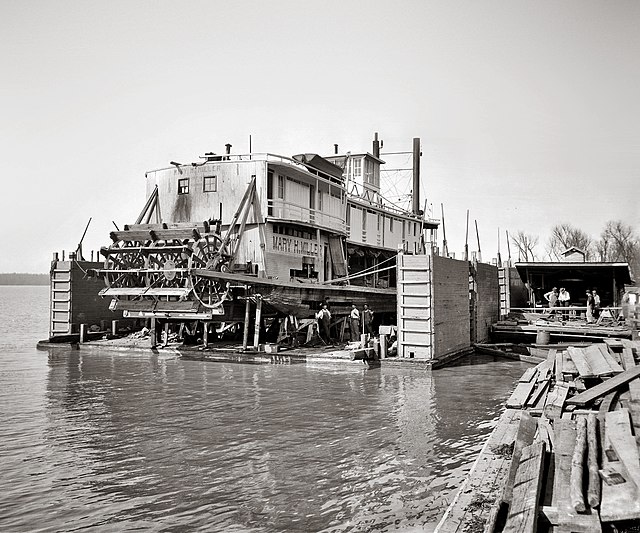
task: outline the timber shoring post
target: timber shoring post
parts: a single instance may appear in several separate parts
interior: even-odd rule
[[[79,338],[79,342],[82,343],[86,342],[86,324],[80,324],[80,331]]]
[[[259,347],[259,342],[261,321],[262,301],[262,297],[258,294],[256,297],[256,311],[254,329],[254,337],[253,348],[257,351]]]
[[[112,320],[111,323],[111,332],[114,337],[117,333],[118,325],[118,320]]]
[[[245,302],[245,316],[244,321],[243,344],[243,350],[246,351],[248,346],[249,329],[250,315],[250,300],[247,295]]]
[[[151,316],[150,321],[150,348],[154,349],[157,345],[156,330],[156,318]]]

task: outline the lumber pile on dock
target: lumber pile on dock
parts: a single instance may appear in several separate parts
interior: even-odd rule
[[[562,350],[550,349],[546,359],[524,373],[506,403],[506,410],[473,468],[467,481],[435,531],[441,532],[526,532],[551,531],[555,533],[640,530],[640,341],[612,339],[603,343],[577,347],[569,346]],[[496,450],[508,451],[509,458],[497,457]]]

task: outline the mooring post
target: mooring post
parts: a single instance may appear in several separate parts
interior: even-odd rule
[[[156,319],[157,318],[153,317],[150,320],[150,348],[154,349],[157,345],[156,328]]]
[[[254,332],[254,349],[257,351],[259,347],[259,341],[261,321],[261,317],[262,299],[261,295],[256,295],[256,310]]]
[[[86,324],[80,324],[80,334],[79,341],[80,343],[84,343],[86,340]]]
[[[204,328],[203,337],[203,342],[204,348],[207,348],[208,346],[209,323],[210,322],[204,321],[203,321]]]
[[[162,344],[165,348],[168,344],[169,340],[169,328],[170,324],[167,320],[164,325]],[[205,346],[206,344],[206,336],[205,338]],[[205,336],[206,334],[206,329],[205,331]]]
[[[383,359],[387,357],[387,336],[384,334],[380,334],[380,358]]]
[[[111,325],[111,333],[114,335],[118,334],[117,333],[118,324],[118,320],[112,320]]]
[[[243,350],[247,351],[248,343],[249,330],[250,314],[250,300],[248,296],[246,297],[245,312],[244,326],[243,339]]]

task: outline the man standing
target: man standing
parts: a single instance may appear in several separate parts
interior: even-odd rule
[[[355,304],[352,304],[352,308],[350,314],[350,327],[351,341],[355,342],[359,341],[360,337],[360,313]]]
[[[551,309],[552,314],[556,312],[552,309],[557,306],[558,300],[558,289],[554,286],[553,289],[544,295],[544,298],[548,301],[550,310]]]
[[[373,336],[373,329],[372,325],[373,315],[373,311],[365,303],[363,311],[363,326],[365,334],[369,334]]]
[[[597,293],[596,289],[593,289],[592,293],[594,301],[594,318],[599,318],[600,314],[600,310],[601,302],[600,297]]]
[[[322,340],[326,343],[330,343],[330,326],[331,314],[328,308],[326,303],[323,304],[321,309],[316,316],[318,322],[319,330],[319,335]]]
[[[569,307],[570,301],[570,295],[568,291],[567,292],[565,288],[561,288],[560,291],[558,298],[559,304],[562,307]],[[566,319],[568,315],[566,311],[563,311],[563,318]]]

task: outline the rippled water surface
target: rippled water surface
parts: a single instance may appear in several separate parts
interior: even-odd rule
[[[34,343],[48,335],[48,287],[0,287],[0,531],[222,531],[227,532],[328,531],[431,531],[460,484],[524,365],[480,357],[467,364],[434,371],[408,368],[368,368],[356,365],[251,365],[197,362],[144,354],[59,350],[37,351]]]

